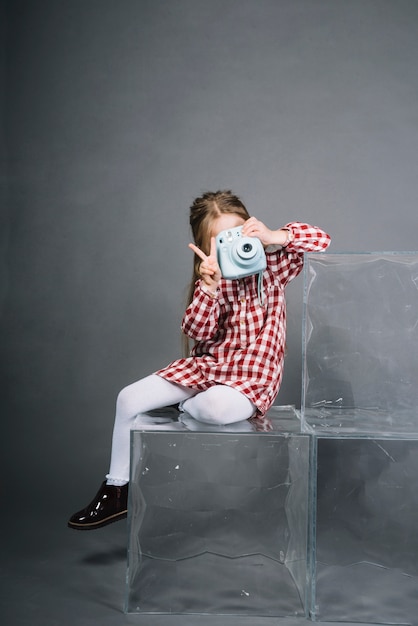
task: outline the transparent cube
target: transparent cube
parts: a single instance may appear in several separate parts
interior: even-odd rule
[[[317,469],[314,489],[315,501],[312,508],[314,536],[312,542],[312,618],[322,622],[342,622],[376,624],[416,624],[418,613],[418,535],[417,531],[418,509],[418,440],[342,436],[336,437],[314,437],[313,456]]]
[[[304,277],[305,285],[303,331],[303,380],[301,414],[302,430],[307,432],[366,433],[382,436],[417,436],[418,430],[418,253],[343,253],[339,254],[306,254]]]
[[[171,418],[163,425],[164,414],[160,412],[156,429],[136,430],[131,433],[131,474],[128,524],[129,538],[126,607],[127,613],[179,613],[272,616],[307,616],[308,545],[308,509],[310,437],[300,433],[300,421],[293,407],[274,407],[259,430],[245,422],[231,430],[199,426],[193,431],[182,422],[172,431]]]

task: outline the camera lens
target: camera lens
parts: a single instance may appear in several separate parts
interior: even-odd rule
[[[236,242],[231,251],[231,259],[237,264],[241,267],[248,267],[257,257],[257,244],[249,238],[244,239]]]
[[[257,239],[248,237],[240,237],[235,240],[229,251],[231,263],[236,267],[241,269],[245,269],[245,272],[251,271],[245,275],[250,275],[252,268],[256,267],[260,257],[260,255],[263,251],[261,246],[261,242]]]

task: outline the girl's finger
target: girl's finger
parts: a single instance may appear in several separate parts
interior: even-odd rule
[[[215,237],[211,237],[210,256],[216,259],[217,255],[216,248],[216,241]]]
[[[206,261],[208,257],[204,253],[202,250],[195,245],[191,243],[188,244],[188,245],[191,250],[193,250],[196,255],[204,261]]]

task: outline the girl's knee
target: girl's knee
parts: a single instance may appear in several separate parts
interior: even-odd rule
[[[202,398],[203,402],[203,409],[206,419],[209,423],[215,423],[223,424],[228,422],[230,417],[230,407],[227,406],[222,396],[216,388],[211,388],[206,393],[204,398]]]
[[[185,403],[185,410],[189,412],[196,420],[212,424],[224,425],[239,421],[242,421],[251,417],[252,411],[252,407],[251,403],[237,392],[231,389],[220,386],[214,386],[208,390],[197,395],[193,398]]]
[[[129,386],[127,386],[120,391],[117,397],[116,402],[116,415],[130,417],[132,413],[131,400],[131,396]]]

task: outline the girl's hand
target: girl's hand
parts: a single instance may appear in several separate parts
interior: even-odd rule
[[[215,292],[221,278],[221,272],[217,261],[216,244],[216,240],[212,236],[211,241],[210,253],[208,257],[200,248],[190,242],[189,247],[202,261],[199,267],[199,272],[203,282],[210,291]]]
[[[244,224],[242,230],[243,236],[252,237],[256,237],[260,239],[264,247],[271,245],[279,245],[283,246],[293,240],[293,236],[289,231],[288,229],[284,229],[272,230],[266,227],[264,223],[254,217],[250,217]],[[292,238],[288,239],[290,235]]]
[[[259,238],[264,246],[267,246],[273,243],[273,237],[274,239],[273,231],[266,227],[264,223],[254,217],[250,217],[244,224],[242,230],[242,235],[248,237],[255,237]]]

